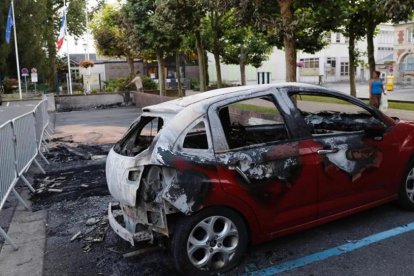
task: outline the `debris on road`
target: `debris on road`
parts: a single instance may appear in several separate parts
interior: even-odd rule
[[[98,218],[90,218],[86,221],[86,225],[89,226],[91,226],[99,222],[101,220]]]
[[[64,190],[60,189],[57,189],[51,188],[46,190],[50,192],[55,192],[60,193]]]
[[[145,248],[130,252],[123,254],[123,258],[129,258],[139,256],[148,253],[162,250],[163,248],[159,246],[151,246],[153,247],[149,247]]]
[[[75,235],[74,234],[70,240],[71,242],[80,237],[82,233],[80,230],[79,233],[78,231]]]

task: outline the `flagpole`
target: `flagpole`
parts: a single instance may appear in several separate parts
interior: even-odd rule
[[[69,44],[67,30],[67,14],[66,1],[64,1],[64,5],[65,9],[64,8],[65,18],[65,38],[67,46],[67,53],[68,71],[69,81],[68,86],[69,94],[72,94],[72,83],[71,74],[70,59],[69,48]]]
[[[13,27],[14,33],[15,51],[16,60],[17,70],[18,80],[18,84],[20,100],[22,100],[22,92],[20,76],[20,71],[19,60],[18,51],[17,38],[16,23],[14,9],[14,4],[13,0],[11,0],[12,12],[13,21],[14,29]]]

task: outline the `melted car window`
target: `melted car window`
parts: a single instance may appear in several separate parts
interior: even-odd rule
[[[120,154],[128,156],[134,156],[138,154],[149,147],[155,137],[161,129],[163,125],[163,120],[158,117],[141,117],[139,121],[131,128],[125,136],[113,149]]]
[[[270,142],[284,140],[288,138],[288,134],[282,117],[277,108],[273,102],[271,97],[261,97],[242,101],[220,108],[219,115],[229,148],[235,148]]]
[[[335,97],[329,96],[298,95],[296,103],[304,118],[310,132],[315,135],[336,133],[337,132],[351,132],[364,130],[368,127],[384,127],[384,124],[365,109],[349,102]]]
[[[186,135],[183,144],[183,148],[202,149],[208,149],[208,143],[206,130],[205,125],[203,121],[201,121],[190,130]]]

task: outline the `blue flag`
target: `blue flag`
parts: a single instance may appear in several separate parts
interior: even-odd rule
[[[10,43],[11,33],[11,29],[14,24],[14,22],[12,12],[12,6],[10,6],[7,19],[6,28],[6,36],[5,34],[6,39],[6,43],[8,44]]]

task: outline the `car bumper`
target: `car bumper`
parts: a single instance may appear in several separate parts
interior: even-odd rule
[[[115,232],[115,233],[123,239],[129,242],[133,247],[135,243],[135,242],[146,241],[151,241],[153,240],[153,236],[152,231],[142,231],[134,233],[132,233],[125,228],[120,222],[118,222],[114,214],[114,211],[116,207],[111,204],[113,203],[109,203],[108,210],[108,217],[109,223],[111,227]]]

